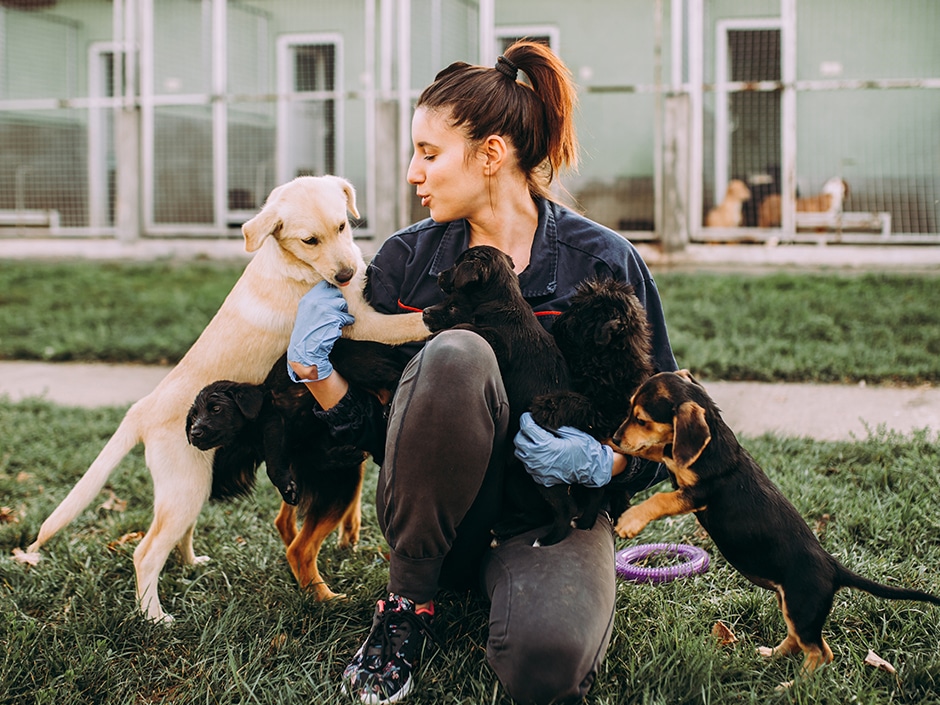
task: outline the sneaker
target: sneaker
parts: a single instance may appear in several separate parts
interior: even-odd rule
[[[439,644],[438,640],[431,630],[434,615],[433,608],[416,611],[414,602],[406,598],[390,593],[387,599],[378,601],[371,630],[365,641],[343,673],[343,686],[344,692],[358,696],[361,701],[370,705],[398,702],[407,696],[413,686],[413,672],[426,637]]]

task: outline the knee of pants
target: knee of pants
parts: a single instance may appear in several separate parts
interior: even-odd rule
[[[422,367],[427,371],[432,369],[446,380],[458,379],[466,375],[478,380],[483,375],[499,375],[498,364],[491,347],[482,337],[471,331],[458,329],[442,331],[429,341],[422,352]]]
[[[598,663],[594,663],[585,670],[583,645],[559,640],[547,633],[543,633],[543,638],[531,642],[528,647],[517,645],[512,654],[505,652],[493,654],[487,649],[488,661],[505,689],[515,702],[525,705],[550,705],[579,702],[586,696],[595,680]],[[543,623],[543,630],[551,627]]]
[[[592,686],[611,637],[616,597],[613,541],[609,521],[602,514],[591,531],[576,530],[560,543],[549,547],[532,547],[532,541],[545,529],[539,528],[510,539],[489,553],[484,564],[484,581],[491,603],[487,659],[508,692],[520,703],[562,703],[582,699]]]

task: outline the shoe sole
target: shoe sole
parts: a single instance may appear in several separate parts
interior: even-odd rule
[[[386,705],[399,702],[408,696],[412,688],[413,680],[412,676],[409,676],[405,683],[399,691],[384,699],[379,695],[372,693],[359,692],[359,700],[366,705]],[[341,687],[343,694],[352,697],[345,682],[344,682]]]

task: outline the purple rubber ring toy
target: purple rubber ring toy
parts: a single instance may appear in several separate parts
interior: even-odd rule
[[[708,569],[709,559],[707,552],[700,548],[684,544],[644,544],[621,550],[616,555],[616,572],[624,579],[640,583],[654,583],[659,584],[669,582],[677,578],[703,572]],[[646,567],[634,565],[634,563],[653,555],[663,554],[685,559],[676,565],[656,567]]]

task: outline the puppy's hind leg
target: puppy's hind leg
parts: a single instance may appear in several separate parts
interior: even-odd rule
[[[163,611],[158,594],[158,582],[160,574],[173,548],[179,546],[183,554],[183,560],[192,563],[206,562],[207,557],[197,558],[192,550],[192,533],[198,515],[211,490],[211,455],[173,441],[169,442],[152,441],[147,447],[146,456],[154,482],[154,518],[150,527],[135,551],[134,556],[138,603],[141,610],[150,620],[157,622],[170,622],[174,618]]]
[[[768,658],[775,658],[800,652],[804,652],[804,659],[800,672],[803,677],[809,676],[820,666],[830,663],[833,659],[833,653],[821,634],[832,604],[832,595],[819,595],[812,585],[809,590],[800,590],[792,586],[793,593],[799,596],[788,601],[784,588],[778,587],[778,602],[788,629],[788,634],[782,642],[772,649],[767,647],[759,647],[757,651],[761,655]],[[792,682],[781,683],[780,690],[791,686]]]

